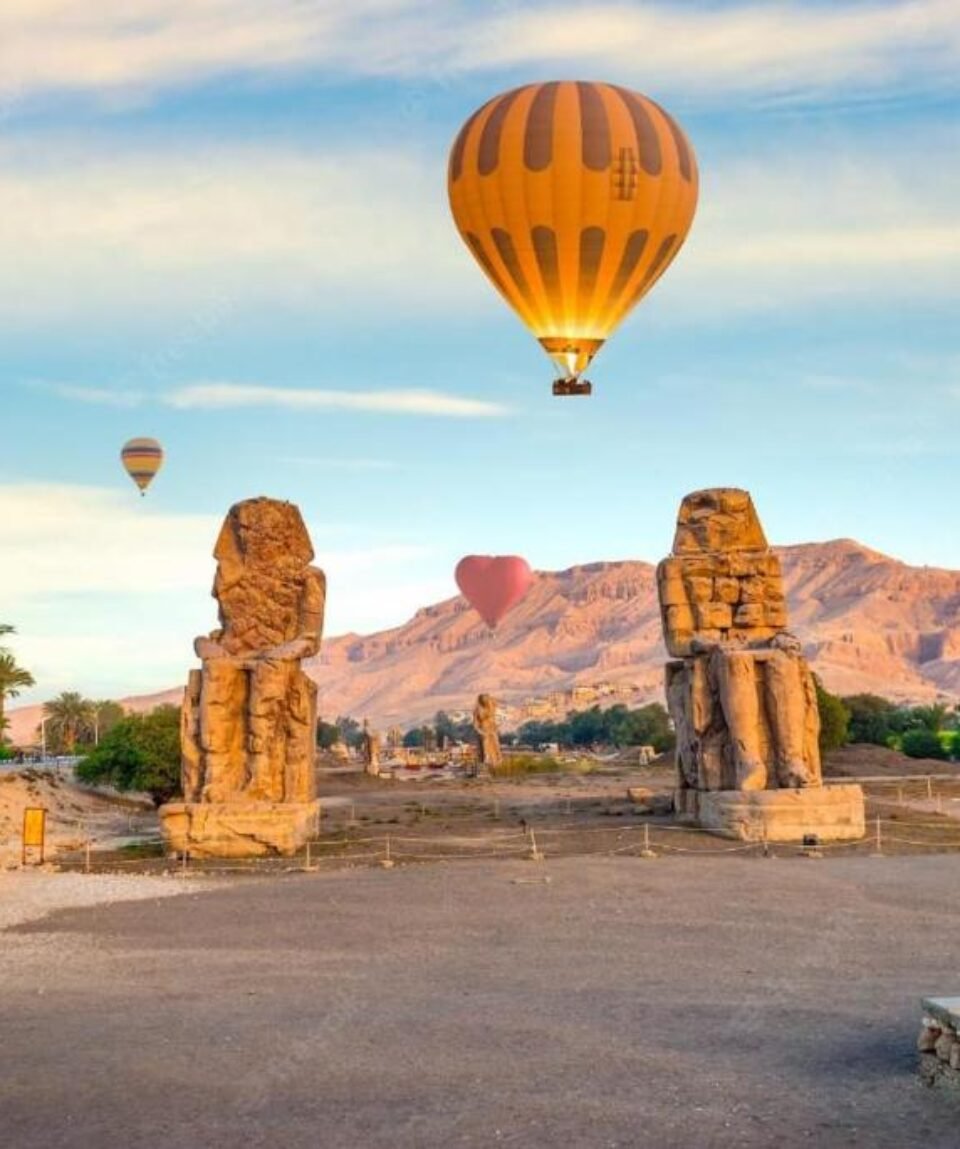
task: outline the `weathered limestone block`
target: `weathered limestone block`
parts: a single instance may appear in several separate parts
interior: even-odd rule
[[[922,1002],[923,1014],[922,1025],[917,1041],[920,1076],[927,1084],[947,1087],[953,1091],[960,1090],[960,1001],[960,997],[924,998]]]
[[[724,790],[706,791],[680,790],[675,795],[675,808],[680,821],[693,824],[724,836],[747,842],[801,842],[810,834],[822,841],[860,840],[865,834],[864,806],[861,787],[845,784],[836,786],[752,791]]]
[[[769,549],[750,496],[744,491],[717,488],[688,495],[681,505],[672,555],[659,564],[658,578],[665,642],[673,660],[666,667],[666,694],[677,734],[678,810],[704,819],[711,829],[741,837],[740,820],[753,825],[769,823],[763,835],[816,833],[822,838],[860,837],[863,833],[863,799],[858,786],[822,791],[819,745],[819,718],[814,680],[797,640],[786,632],[787,612],[779,559]],[[769,794],[778,791],[796,792],[817,790],[810,798],[785,797],[779,804]],[[703,794],[726,794],[730,797],[701,804]]]
[[[762,602],[745,602],[738,607],[734,617],[734,625],[739,628],[749,629],[763,626],[765,621],[764,608]]]
[[[934,1047],[934,1052],[940,1061],[945,1062],[949,1062],[951,1053],[954,1047],[957,1043],[957,1036],[955,1031],[949,1027],[944,1027],[936,1041]]]
[[[202,668],[190,672],[182,713],[182,801],[161,808],[161,822],[170,848],[199,854],[231,856],[256,855],[266,852],[289,853],[304,841],[317,819],[315,780],[316,685],[301,670],[301,660],[319,652],[326,588],[324,572],[309,565],[314,553],[298,509],[290,504],[259,497],[233,506],[228,514],[213,552],[218,563],[213,592],[219,603],[220,628],[194,643]]]
[[[717,629],[722,631],[730,629],[733,623],[733,615],[731,606],[724,602],[711,601],[698,603],[694,609],[697,630]]]
[[[730,605],[736,605],[741,599],[741,580],[728,577],[717,577],[714,581],[714,593],[716,601]]]
[[[178,803],[169,803],[161,809],[165,839],[169,850],[177,854],[188,853],[192,857],[242,858],[274,855],[293,856],[319,829],[320,802],[315,801],[308,803]]]

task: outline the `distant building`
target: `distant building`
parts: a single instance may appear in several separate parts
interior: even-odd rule
[[[594,686],[574,686],[570,692],[570,700],[574,708],[584,705],[591,705],[597,701],[599,696],[598,691]]]
[[[528,720],[540,720],[552,718],[554,711],[550,698],[546,697],[535,697],[530,699],[523,705],[522,710],[523,717]]]

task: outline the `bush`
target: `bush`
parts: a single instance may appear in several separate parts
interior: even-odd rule
[[[842,698],[843,702],[850,714],[848,737],[851,742],[866,743],[884,746],[888,745],[890,738],[902,728],[897,707],[885,698],[868,692]]]
[[[904,754],[912,758],[947,759],[948,753],[937,734],[925,727],[919,727],[907,731],[902,735],[901,748]]]
[[[837,749],[847,743],[851,714],[842,700],[825,689],[817,676],[814,677],[820,720],[819,748],[822,754]]]
[[[317,725],[316,739],[317,745],[320,749],[328,750],[341,739],[341,731],[337,725],[320,720]]]
[[[523,754],[504,755],[501,765],[490,767],[490,775],[495,778],[517,777],[529,774],[550,773],[561,771],[564,767],[554,757],[547,755]]]
[[[146,715],[131,715],[118,722],[101,741],[99,745],[77,765],[76,776],[85,782],[110,784],[120,791],[134,790],[149,793],[157,806],[180,794],[180,712],[177,707],[163,706]]]
[[[659,754],[675,746],[675,735],[666,709],[659,703],[652,703],[633,710],[620,703],[604,710],[595,705],[590,710],[570,712],[564,722],[529,721],[519,728],[518,737],[519,744],[535,746],[554,743],[576,747],[607,744],[619,747],[639,745],[652,745]]]

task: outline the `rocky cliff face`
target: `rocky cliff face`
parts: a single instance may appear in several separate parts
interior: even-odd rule
[[[540,574],[531,592],[492,635],[459,597],[423,609],[404,626],[369,637],[350,636],[329,640],[309,671],[319,682],[322,713],[368,714],[380,724],[431,716],[436,710],[466,708],[479,691],[488,690],[507,703],[556,690],[603,682],[638,686],[638,699],[661,697],[664,658],[653,566],[642,561],[604,562]],[[789,628],[802,639],[808,659],[829,688],[844,693],[871,691],[907,701],[960,695],[960,572],[911,567],[849,540],[775,548],[781,559],[788,600]]]
[[[483,690],[509,703],[578,685],[631,684],[639,688],[634,701],[661,697],[664,659],[654,567],[642,561],[594,563],[539,575],[528,595],[492,634],[459,596],[425,608],[400,627],[368,636],[347,635],[325,640],[319,657],[304,665],[320,687],[320,713],[330,719],[338,714],[367,715],[379,727],[431,717],[438,709],[467,709]],[[775,548],[781,559],[789,609],[789,628],[800,637],[813,667],[830,689],[843,693],[870,691],[906,701],[930,700],[939,694],[960,698],[960,572],[912,567],[848,540]],[[15,732],[28,724],[11,712]],[[138,710],[149,700],[136,699]]]

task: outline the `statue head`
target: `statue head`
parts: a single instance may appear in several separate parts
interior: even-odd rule
[[[279,644],[297,637],[300,627],[307,574],[314,552],[299,509],[291,503],[260,497],[235,504],[228,513],[214,548],[217,567],[213,593],[219,602],[223,644],[233,653],[247,653]]]
[[[731,488],[713,488],[690,493],[683,499],[678,515],[673,550],[674,555],[767,550],[768,544],[750,495],[746,490]]]

